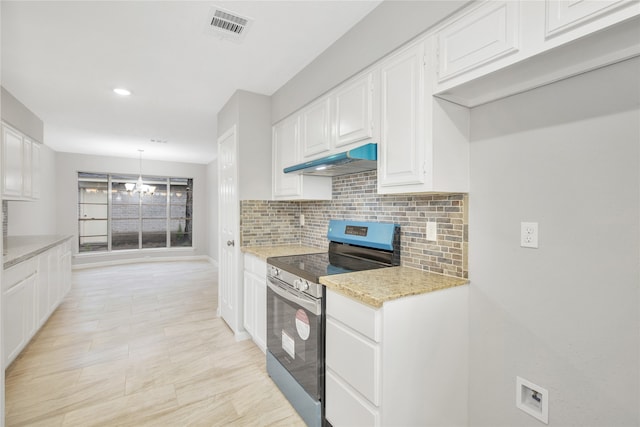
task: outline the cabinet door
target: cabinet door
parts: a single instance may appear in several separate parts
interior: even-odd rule
[[[23,182],[22,166],[23,146],[23,140],[22,135],[8,127],[2,126],[2,137],[3,171],[3,196],[14,197],[20,198],[22,196]]]
[[[378,173],[379,187],[424,183],[424,82],[425,78],[424,65],[424,42],[402,50],[381,64],[381,137],[379,149]]]
[[[264,351],[266,351],[267,328],[266,325],[266,306],[267,302],[266,291],[266,264],[265,267],[265,276],[256,276],[254,285],[255,297],[255,329],[254,340],[259,347]]]
[[[48,253],[49,289],[48,301],[49,305],[49,313],[53,312],[61,300],[62,292],[60,285],[61,282],[60,277],[60,263],[59,246],[51,249]]]
[[[4,293],[3,314],[4,342],[4,368],[15,358],[25,345],[27,328],[26,323],[26,319],[24,307],[27,300],[27,293],[26,282],[22,281],[11,288]]]
[[[479,7],[455,20],[437,33],[439,58],[437,71],[438,81],[440,82],[469,71],[508,55],[518,52],[519,35],[519,3],[514,1],[492,1],[483,4]]]
[[[32,142],[26,138],[23,138],[23,153],[22,157],[23,161],[22,169],[23,179],[23,190],[22,195],[26,198],[31,198],[32,196]]]
[[[50,313],[49,294],[49,263],[48,252],[45,252],[38,257],[38,305],[37,309],[38,325],[41,326],[45,323]]]
[[[582,1],[576,0],[570,1],[546,0],[546,25],[545,34],[547,38],[551,37],[568,30],[602,17],[626,6],[632,5],[633,1],[629,0],[600,0]]]
[[[39,199],[41,191],[41,148],[40,144],[33,142],[31,146],[31,197],[34,199]]]
[[[277,124],[273,128],[273,174],[274,178],[273,185],[273,189],[274,197],[287,197],[300,195],[301,191],[301,183],[302,177],[298,175],[284,174],[283,169],[299,162],[299,115],[285,120]]]
[[[25,338],[28,342],[35,333],[37,329],[37,284],[38,274],[34,274],[25,280],[25,298],[24,305],[25,327]]]
[[[301,141],[303,153],[305,158],[316,157],[320,154],[328,152],[330,149],[331,136],[330,127],[330,103],[329,98],[325,98],[311,105],[303,110],[301,114]]]
[[[374,78],[373,73],[368,73],[342,88],[338,89],[333,96],[335,108],[335,146],[338,147],[346,145],[373,137],[373,104]]]
[[[255,294],[252,274],[246,270],[244,273],[244,301],[243,324],[247,332],[253,337],[255,334]]]
[[[71,274],[71,252],[67,251],[63,251],[61,262],[61,269],[60,276],[62,281],[62,285],[63,291],[61,297],[62,299],[67,295],[71,288],[72,275]]]

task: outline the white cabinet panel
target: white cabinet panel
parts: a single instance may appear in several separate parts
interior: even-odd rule
[[[328,292],[326,298],[327,315],[343,323],[348,325],[356,331],[376,342],[380,342],[381,336],[381,320],[380,311],[363,304],[354,304],[353,300],[336,292]]]
[[[3,188],[3,197],[21,197],[23,186],[22,162],[23,150],[23,138],[21,134],[8,127],[3,125],[2,128],[2,148],[3,160],[2,164]]]
[[[380,347],[329,317],[326,321],[326,365],[343,378],[374,405],[379,405],[380,401],[379,377],[380,371]]]
[[[546,15],[545,36],[549,37],[580,25],[586,22],[600,17],[617,9],[631,4],[633,0],[573,0],[569,1],[557,0],[546,0]]]
[[[491,1],[476,9],[472,12],[458,19],[438,32],[439,63],[438,68],[438,81],[440,82],[510,54],[518,51],[519,33],[519,4],[515,1]]]
[[[33,143],[25,137],[23,140],[23,157],[22,155],[23,163],[23,171],[22,169],[23,177],[23,189],[22,196],[26,198],[32,198],[32,147]]]
[[[39,199],[41,195],[41,148],[40,144],[36,143],[32,143],[31,148],[31,190],[31,195],[33,199]]]
[[[420,184],[424,182],[424,58],[425,47],[423,42],[392,55],[381,64],[381,138],[379,147],[378,174],[378,186],[383,187],[410,184]]]
[[[251,336],[256,345],[264,352],[266,351],[266,262],[250,254],[244,254],[244,327]]]
[[[26,342],[26,328],[24,311],[27,295],[27,291],[25,283],[21,282],[4,293],[3,319],[4,335],[4,366],[6,367],[17,355],[22,349]]]
[[[330,116],[330,100],[327,98],[315,103],[304,109],[301,113],[301,141],[304,158],[308,158],[319,154],[328,152],[331,147]]]
[[[49,285],[50,280],[49,275],[49,255],[47,251],[38,257],[38,295],[37,313],[38,319],[38,325],[41,326],[45,323],[51,313],[50,308],[52,305],[49,301],[50,296]]]
[[[31,200],[38,199],[40,195],[40,153],[41,148],[39,143],[32,141],[20,132],[3,123],[2,128],[2,193],[3,199],[12,200]]]
[[[380,420],[379,411],[351,389],[349,385],[345,383],[329,369],[327,369],[325,380],[326,395],[331,397],[326,406],[326,418],[335,426],[364,427],[372,427],[380,425]]]
[[[299,124],[300,122],[299,115],[285,120],[275,125],[273,129],[273,140],[274,186],[273,193],[275,197],[299,196],[301,192],[301,185],[302,177],[298,175],[287,175],[282,172],[284,168],[298,163],[300,158],[299,153]]]
[[[321,200],[331,200],[331,187],[332,181],[330,177],[310,176],[305,176],[297,174],[285,174],[282,169],[300,163],[301,159],[300,152],[300,129],[301,115],[297,114],[280,122],[273,126],[273,195],[274,199],[287,200],[312,199]]]
[[[374,137],[374,74],[371,72],[348,83],[343,87],[338,88],[333,96],[335,108],[335,146],[340,147]]]

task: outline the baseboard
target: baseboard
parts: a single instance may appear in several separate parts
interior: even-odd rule
[[[207,261],[214,264],[217,268],[217,262],[206,255],[200,255],[196,256],[182,256],[160,257],[152,257],[136,258],[112,260],[79,264],[75,264],[72,266],[72,270],[79,270],[100,267],[122,265],[127,264],[142,263],[165,262],[194,261]]]

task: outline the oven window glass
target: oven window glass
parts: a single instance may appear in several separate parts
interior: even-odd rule
[[[322,339],[321,316],[317,316],[293,302],[281,297],[267,287],[267,348],[304,388],[311,395],[319,399],[321,391],[319,387],[322,364]]]

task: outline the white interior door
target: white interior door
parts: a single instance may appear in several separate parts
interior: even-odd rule
[[[241,326],[242,314],[241,310],[242,294],[242,287],[238,280],[239,234],[239,216],[237,184],[237,136],[235,125],[218,139],[219,147],[218,157],[219,165],[219,237],[220,241],[219,284],[219,308],[221,316],[236,334]]]

